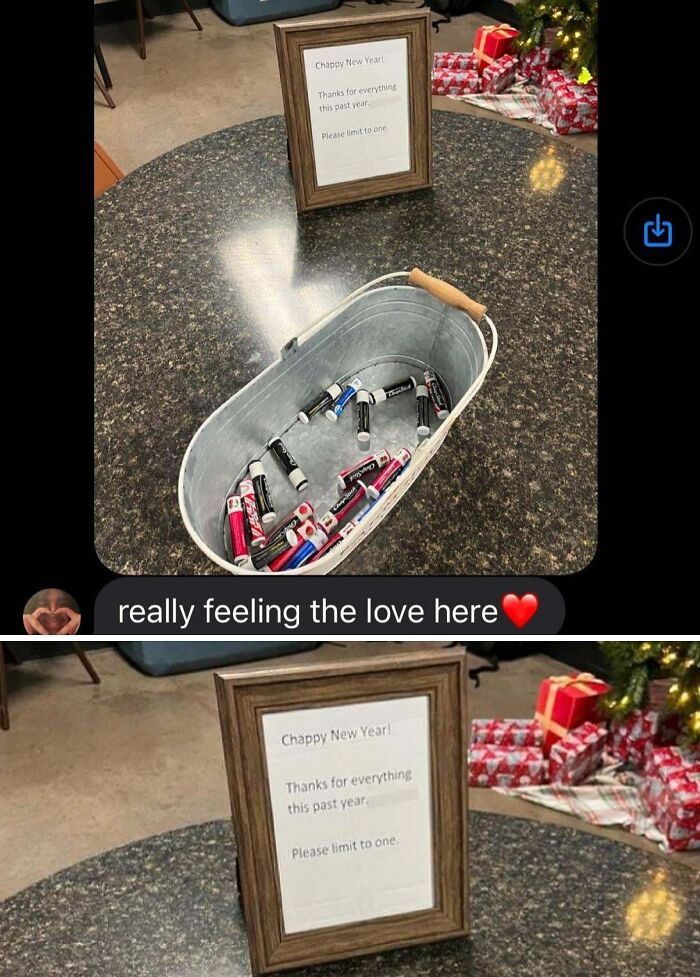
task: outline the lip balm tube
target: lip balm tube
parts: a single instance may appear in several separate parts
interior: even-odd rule
[[[276,522],[276,516],[267,480],[262,463],[258,460],[251,462],[249,469],[249,476],[252,480],[257,508],[260,515],[263,526],[272,525]]]
[[[267,442],[267,447],[277,460],[294,487],[300,492],[308,487],[308,480],[297,464],[290,452],[280,438],[274,438]]]
[[[227,509],[233,561],[235,565],[240,565],[248,560],[249,554],[245,533],[245,523],[242,502],[239,495],[232,495],[227,498]]]
[[[361,443],[368,443],[370,440],[370,414],[369,409],[370,395],[366,390],[362,389],[357,392],[357,440]]]
[[[429,436],[430,432],[429,417],[429,397],[428,388],[422,384],[416,387],[416,406],[417,428],[417,434],[421,437]]]
[[[334,402],[331,408],[326,411],[326,417],[334,423],[342,413],[349,400],[362,388],[362,381],[359,376],[351,380],[340,395]]]
[[[270,534],[268,541],[271,542],[276,538],[284,533],[288,529],[296,529],[306,520],[310,519],[314,513],[314,506],[309,502],[305,501],[285,517],[275,529]]]
[[[264,545],[267,541],[258,510],[252,480],[248,478],[241,481],[238,487],[243,506],[243,510],[250,540],[251,548],[256,549]]]
[[[318,522],[319,526],[327,533],[331,532],[367,495],[367,486],[359,479],[341,496],[321,518]]]
[[[408,377],[389,386],[377,389],[370,394],[370,401],[373,405],[385,401],[417,387],[416,379],[412,376]]]
[[[321,411],[328,407],[342,393],[342,389],[341,385],[334,383],[320,393],[305,405],[298,413],[298,419],[307,425],[311,418]]]
[[[368,486],[367,491],[372,498],[377,499],[381,493],[387,486],[389,482],[394,480],[411,459],[411,453],[407,448],[402,448],[397,451],[389,465],[384,468],[380,474],[370,486]]]
[[[286,565],[285,569],[290,570],[298,568],[311,559],[323,546],[328,540],[327,534],[321,528],[317,527],[316,531],[299,549]]]
[[[365,476],[377,472],[391,461],[389,453],[385,448],[366,457],[354,465],[341,471],[338,475],[338,483],[341,490],[347,489],[349,485]]]
[[[252,555],[252,562],[255,569],[261,570],[268,566],[274,559],[287,551],[296,543],[297,537],[296,533],[292,530],[288,530],[284,535],[280,536],[272,542]]]
[[[304,521],[296,530],[291,530],[294,536],[294,541],[290,549],[286,550],[272,561],[267,568],[272,572],[277,572],[285,568],[291,558],[306,541],[316,531],[317,527],[313,521],[309,519]]]
[[[378,500],[373,498],[370,494],[368,497],[371,500],[350,523],[353,527],[357,527],[366,517],[375,506]],[[403,472],[403,469],[399,470]]]
[[[429,368],[424,373],[425,385],[427,386],[430,398],[437,416],[441,420],[447,417],[449,413],[449,403],[446,390],[433,369]]]
[[[333,535],[328,540],[311,558],[310,562],[314,562],[337,546],[356,528],[355,521],[353,520]]]

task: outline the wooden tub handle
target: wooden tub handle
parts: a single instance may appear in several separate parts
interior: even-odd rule
[[[418,268],[414,268],[408,275],[408,282],[424,289],[446,304],[464,310],[477,324],[486,312],[486,306],[475,301],[454,286],[425,273]]]

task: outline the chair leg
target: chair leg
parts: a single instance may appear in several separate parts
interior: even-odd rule
[[[95,39],[94,46],[94,54],[106,89],[110,89],[113,87],[110,75],[99,42]]]
[[[88,673],[91,679],[94,684],[101,684],[101,679],[85,654],[79,642],[73,642],[73,649]]]
[[[136,0],[136,7],[139,35],[139,52],[141,59],[146,60],[146,55],[145,35],[144,26],[144,15],[141,0]]]
[[[202,26],[198,20],[188,0],[180,0],[182,5],[193,21],[198,31],[202,31],[203,30]]]
[[[112,97],[108,91],[105,87],[97,72],[95,70],[94,75],[94,80],[101,92],[107,103],[110,108],[114,109],[116,105]]]
[[[4,644],[0,641],[0,728],[4,730],[9,730],[10,726],[9,717],[7,679]]]

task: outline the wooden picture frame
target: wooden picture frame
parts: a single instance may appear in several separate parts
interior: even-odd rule
[[[431,104],[431,66],[432,62],[430,10],[414,10],[337,19],[286,21],[274,26],[289,145],[289,153],[298,211],[302,212],[318,208],[426,188],[432,185]],[[406,50],[408,121],[408,166],[400,171],[320,185],[318,181],[304,52],[312,49],[346,45],[359,45],[382,41],[398,41],[405,38]],[[338,153],[342,155],[345,147],[339,146]]]
[[[468,935],[466,657],[463,650],[380,653],[348,661],[260,667],[241,667],[215,676],[216,687],[237,850],[242,905],[248,932],[252,972],[262,974],[455,937]],[[426,755],[429,759],[428,785],[431,905],[419,910],[286,933],[273,803],[267,757],[271,756],[262,726],[280,722],[280,714],[318,725],[321,716],[352,716],[384,710],[402,710],[424,700],[426,711]],[[400,846],[403,832],[411,833],[405,814],[421,786],[415,776],[408,794],[401,795],[399,812],[390,815],[399,837],[393,841]],[[392,783],[391,796],[369,797],[369,818],[386,817],[373,812],[397,801]],[[350,878],[354,865],[356,877],[366,879],[368,862],[346,860],[342,864],[343,878]],[[393,733],[392,750],[406,749],[406,723]],[[325,756],[336,768],[342,753],[333,743]],[[369,749],[362,743],[362,764],[369,764]],[[318,750],[304,768],[311,775]],[[414,872],[414,863],[394,862]],[[289,765],[284,766],[284,780],[292,776]],[[358,823],[354,815],[345,822],[355,828]],[[413,847],[404,857],[416,858]]]

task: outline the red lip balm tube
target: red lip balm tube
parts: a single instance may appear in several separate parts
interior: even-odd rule
[[[245,533],[245,525],[242,502],[239,495],[232,495],[227,498],[227,509],[233,561],[236,566],[246,562],[249,556]]]
[[[241,498],[246,523],[250,539],[251,548],[256,549],[264,546],[267,540],[262,524],[256,501],[252,480],[248,478],[241,481],[238,487]]]
[[[367,497],[367,488],[362,481],[358,480],[343,494],[319,520],[319,524],[327,534],[331,533],[363,499]]]
[[[368,486],[367,491],[371,498],[377,499],[381,493],[388,485],[410,461],[412,456],[410,451],[405,448],[401,448],[396,453],[389,465],[385,467],[381,473],[370,486]]]
[[[287,533],[291,533],[295,538],[290,547],[270,562],[267,569],[273,572],[277,572],[283,569],[299,549],[316,531],[316,527],[313,520],[309,519],[302,522],[296,530],[287,530]]]
[[[371,475],[377,472],[391,461],[391,456],[385,447],[380,451],[375,451],[374,455],[369,455],[350,468],[344,468],[338,476],[338,484],[343,492],[354,483],[358,481],[366,475]]]
[[[329,552],[341,543],[356,527],[354,522],[350,522],[346,526],[330,537],[327,543],[310,558],[310,563],[314,562]]]
[[[270,543],[289,529],[295,530],[305,521],[312,518],[314,513],[314,508],[312,504],[308,502],[303,502],[283,519],[279,525],[270,534],[269,539]]]
[[[341,471],[338,476],[338,483],[341,490],[345,490],[353,483],[361,479],[378,471],[391,461],[389,453],[386,449],[382,449],[364,458],[354,465]]]

